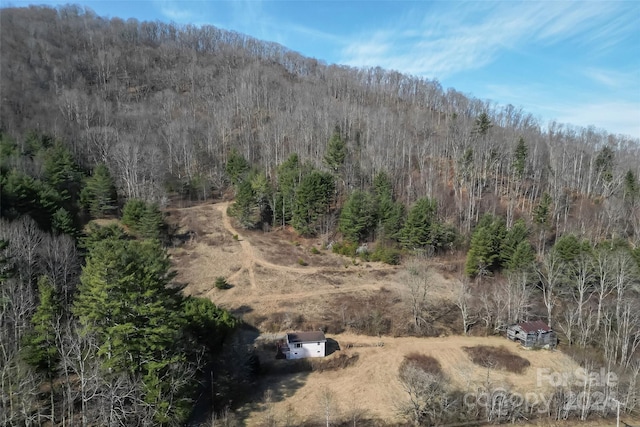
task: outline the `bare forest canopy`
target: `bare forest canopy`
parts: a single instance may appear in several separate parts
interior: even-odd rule
[[[0,415],[1,425],[108,425],[177,426],[212,410],[214,418],[251,400],[262,365],[253,346],[244,342],[238,329],[259,333],[210,300],[183,295],[167,249],[194,241],[197,227],[182,234],[164,221],[169,196],[205,200],[233,193],[234,203],[217,205],[246,228],[290,225],[298,234],[319,236],[337,254],[393,264],[420,255],[462,249],[441,264],[460,274],[449,282],[452,301],[431,298],[431,264],[419,256],[407,264],[400,294],[391,304],[386,290],[353,302],[364,309],[342,316],[341,329],[379,336],[390,332],[395,321],[407,335],[424,336],[434,331],[443,308],[458,307],[461,333],[498,334],[519,321],[544,318],[560,335],[562,347],[587,369],[606,366],[624,380],[604,390],[607,396],[618,396],[627,414],[637,410],[640,380],[640,182],[640,141],[602,131],[553,123],[545,126],[520,109],[471,98],[434,81],[375,68],[362,69],[321,63],[274,44],[216,28],[102,18],[78,6],[5,8],[0,11]],[[417,424],[501,419],[474,410],[449,420],[434,413],[461,393],[442,385],[448,381],[433,361],[419,354],[403,363],[397,377],[413,406],[404,416]],[[589,412],[588,405],[558,413],[555,418],[611,416],[609,407]],[[209,286],[219,295],[236,285],[221,275]],[[569,405],[573,390],[553,395],[558,408]],[[467,248],[464,272],[455,266]],[[528,414],[515,407],[511,421]],[[308,255],[321,254],[314,245]]]
[[[157,22],[101,18],[88,9],[68,5],[60,8],[36,7],[3,9],[1,15],[1,130],[17,139],[31,129],[50,134],[68,143],[75,157],[88,170],[98,163],[107,164],[122,197],[160,201],[171,191],[205,199],[229,185],[225,166],[233,149],[274,182],[277,168],[294,152],[304,162],[321,169],[328,141],[337,125],[346,144],[346,155],[340,173],[344,196],[355,189],[369,189],[376,174],[383,171],[390,175],[396,198],[407,206],[425,196],[437,201],[439,215],[468,234],[484,211],[506,216],[509,227],[518,216],[533,222],[533,212],[545,193],[549,198],[549,228],[560,234],[575,232],[595,240],[615,236],[638,240],[640,229],[636,201],[628,203],[640,172],[640,143],[636,140],[598,130],[555,123],[542,125],[530,114],[510,105],[504,107],[465,95],[453,89],[444,90],[439,82],[376,68],[355,68],[325,63],[305,57],[282,46],[210,26],[182,26]]]

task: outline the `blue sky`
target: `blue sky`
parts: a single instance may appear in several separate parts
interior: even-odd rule
[[[439,80],[445,89],[450,87],[483,100],[487,99],[501,105],[512,104],[534,114],[544,126],[550,120],[582,126],[592,125],[610,132],[624,134],[640,139],[640,1],[543,1],[537,2],[493,1],[273,1],[134,0],[84,1],[75,2],[90,7],[100,16],[162,21],[196,25],[209,24],[281,44],[304,55],[333,63],[357,66],[375,66]],[[55,1],[0,0],[2,6],[25,6],[31,3],[53,5],[67,3]]]

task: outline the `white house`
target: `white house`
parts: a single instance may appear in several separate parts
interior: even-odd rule
[[[315,357],[324,357],[326,340],[324,333],[321,331],[314,331],[310,332],[303,332],[287,333],[286,338],[286,345],[279,350],[286,356],[286,359],[297,359]]]

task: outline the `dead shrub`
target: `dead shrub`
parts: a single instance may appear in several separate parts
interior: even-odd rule
[[[350,355],[342,353],[336,357],[319,359],[310,358],[290,360],[266,360],[261,362],[261,374],[266,375],[286,375],[298,373],[317,371],[320,372],[343,369],[353,365],[359,360],[359,356],[357,352]]]
[[[214,247],[219,245],[221,243],[215,239],[211,237],[206,237],[203,241],[204,244],[208,246]]]
[[[311,359],[312,370],[320,372],[334,370],[343,369],[353,365],[359,360],[359,353],[354,353],[350,355],[342,353],[336,357],[320,359]]]
[[[483,367],[499,369],[518,374],[522,374],[526,368],[530,366],[530,362],[526,359],[519,356],[513,353],[503,346],[497,347],[479,345],[472,347],[463,347],[464,350],[475,364]]]
[[[402,370],[402,366],[406,364],[412,364],[423,371],[437,376],[442,376],[443,374],[442,368],[438,360],[431,356],[414,352],[406,354],[400,368]]]
[[[288,330],[305,330],[305,319],[304,315],[300,314],[285,312],[273,312],[265,319],[261,325],[255,324],[265,331],[273,333]]]
[[[364,296],[354,295],[345,295],[335,302],[332,311],[338,313],[342,324],[345,329],[349,329],[357,333],[373,336],[388,335],[397,319],[397,312],[392,304],[389,304],[389,293],[385,292],[381,292],[373,295]]]

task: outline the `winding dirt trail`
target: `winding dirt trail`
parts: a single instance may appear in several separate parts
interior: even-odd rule
[[[380,286],[372,284],[366,284],[364,285],[349,286],[348,288],[342,288],[317,291],[299,292],[283,294],[274,294],[261,296],[255,299],[247,298],[247,303],[266,302],[276,302],[294,300],[300,300],[317,296],[321,293],[323,296],[353,293],[361,291],[380,291]]]
[[[223,202],[215,205],[215,207],[221,214],[224,227],[228,232],[237,237],[242,249],[242,267],[227,279],[231,282],[235,280],[242,274],[244,270],[248,271],[250,283],[253,288],[259,288],[255,275],[255,266],[259,265],[262,267],[282,272],[304,275],[311,275],[321,273],[331,274],[344,271],[343,269],[332,267],[294,267],[281,265],[272,263],[258,256],[254,250],[252,245],[232,224],[227,212],[230,202]],[[267,300],[271,301],[304,298],[310,296],[317,295],[317,292],[304,292],[302,293],[293,293],[285,295],[274,295],[264,296],[259,299],[263,300]],[[364,285],[343,289],[339,289],[324,291],[322,293],[333,294],[348,293],[363,290],[376,290],[380,288],[372,285]],[[378,270],[395,270],[395,266],[380,265],[375,267]]]
[[[243,306],[254,306],[254,316],[269,316],[285,307],[298,307],[307,304],[312,308],[304,309],[310,318],[322,311],[321,305],[331,305],[346,296],[361,295],[365,297],[376,294],[383,288],[387,291],[401,291],[397,275],[400,267],[376,262],[365,262],[334,254],[329,251],[315,252],[310,249],[318,246],[319,240],[299,238],[304,243],[297,243],[297,236],[288,230],[276,231],[270,234],[249,232],[238,226],[226,212],[233,201],[178,208],[170,213],[178,229],[186,236],[191,236],[186,244],[173,248],[172,258],[179,276],[178,281],[186,284],[185,293],[207,298],[228,309],[236,309]],[[224,277],[233,285],[231,289],[221,292],[213,285],[218,277]],[[301,259],[308,259],[311,265],[299,265]]]
[[[243,252],[243,268],[239,269],[238,271],[228,278],[229,281],[233,281],[241,274],[244,268],[248,271],[250,283],[253,288],[257,288],[257,283],[255,277],[255,271],[254,267],[255,261],[254,251],[249,241],[242,237],[240,233],[233,227],[227,214],[227,210],[229,206],[229,202],[224,202],[216,205],[217,210],[220,211],[225,229],[233,235],[236,235]]]

